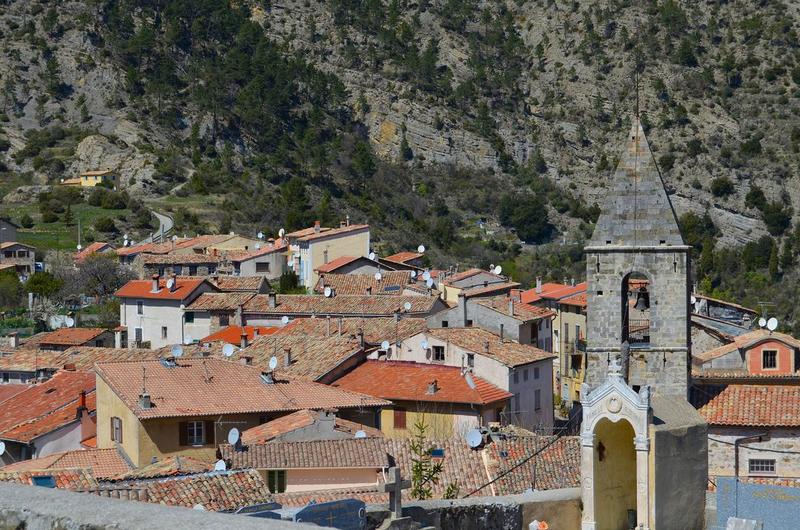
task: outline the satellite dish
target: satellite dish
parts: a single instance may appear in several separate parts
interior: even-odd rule
[[[129,239],[129,235],[127,234],[128,233],[124,234],[123,238],[125,239],[123,240],[127,240]]]
[[[418,253],[424,253],[425,251],[426,250],[424,245],[419,245],[417,249]]]
[[[767,326],[767,322],[766,318],[762,317],[758,319],[758,325],[762,328],[766,327]]]
[[[330,287],[328,286],[327,285],[324,289],[323,293],[325,297],[330,297],[332,293],[332,291]]]
[[[691,295],[690,300],[691,304],[695,304],[697,300],[695,296],[693,295]]]
[[[228,468],[224,460],[220,459],[215,463],[214,467],[214,471],[224,471]],[[199,506],[201,505],[196,505]]]
[[[238,429],[234,427],[234,428],[230,429],[227,436],[227,440],[230,445],[234,445],[239,441],[240,437],[240,433]]]
[[[275,370],[278,364],[278,360],[277,357],[273,356],[272,356],[269,361],[269,365],[268,365],[270,370]]]
[[[355,438],[360,439],[367,438],[367,436],[366,432],[362,430],[358,430],[355,434]]]
[[[193,343],[193,339],[190,334],[189,336],[188,333],[184,338],[184,344],[188,345]]]
[[[769,331],[774,331],[777,329],[778,325],[778,321],[775,317],[771,317],[767,322],[767,327]]]
[[[429,345],[427,340],[423,340],[421,343],[421,347],[424,349],[428,349],[428,347]]]
[[[227,343],[222,347],[222,352],[225,357],[231,357],[234,353],[234,347],[231,343]]]
[[[264,237],[264,236],[263,232],[259,231],[257,235],[258,239],[263,239]]]
[[[278,234],[280,238],[283,238],[285,234],[285,230],[282,228],[280,229]]]
[[[410,311],[412,307],[412,305],[409,301],[405,302],[403,308],[404,306],[405,311]]]
[[[416,278],[417,274],[417,272],[412,270],[410,274],[411,278]]]
[[[374,277],[376,281],[380,281],[382,278],[382,274],[380,272],[376,272],[374,276]]]
[[[381,344],[381,349],[384,350],[388,350],[390,346],[390,344],[388,340],[384,340]]]
[[[201,504],[195,504],[193,507],[194,510],[203,511],[205,511],[205,507]]]
[[[77,246],[77,250],[79,251],[82,250],[83,246],[82,248],[82,245],[78,244]]]
[[[289,317],[287,316],[283,316],[281,320],[282,324],[286,325],[287,324],[289,323]]]
[[[469,387],[474,390],[476,387],[476,385],[472,376],[468,371],[464,375],[466,381]]]
[[[75,320],[73,318],[69,317],[67,317],[64,322],[67,328],[68,327],[74,327],[75,324]]]
[[[375,252],[370,252],[368,256],[369,258],[369,259],[374,261],[376,256]]]
[[[173,235],[172,237],[172,241],[176,241],[178,240],[178,236],[177,235]]]
[[[500,265],[496,265],[498,266],[495,266],[492,272],[496,275],[500,275],[502,272],[502,268]]]
[[[48,320],[48,324],[51,329],[58,329],[65,326],[65,324],[63,315],[52,315]]]
[[[430,280],[431,278],[430,272],[426,271],[423,274],[423,280]]]
[[[123,244],[125,247],[126,245],[126,247],[131,245],[131,241],[127,240],[125,240]]]
[[[5,452],[5,443],[2,441],[0,441],[0,456],[4,454]]]
[[[174,357],[181,357],[183,354],[183,349],[181,345],[173,345],[171,349],[171,355]]]
[[[256,243],[255,245],[255,249],[258,250],[262,247],[261,246],[260,243]]]
[[[167,289],[172,289],[175,283],[173,278],[169,278],[167,281],[166,285]]]
[[[471,448],[476,448],[480,446],[483,442],[483,436],[481,432],[477,429],[472,429],[466,433],[465,438],[467,445]]]
[[[433,284],[434,283],[432,279],[430,279],[430,278],[426,280],[426,287],[431,288],[432,288]]]

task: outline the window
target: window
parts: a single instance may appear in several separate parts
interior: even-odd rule
[[[111,430],[110,432],[112,441],[122,444],[123,440],[122,423],[121,418],[117,417],[111,417]]]
[[[168,328],[166,326],[162,326],[161,329],[161,338],[163,339],[167,339],[168,332]]]
[[[268,474],[268,486],[271,493],[281,493],[285,492],[286,488],[286,480],[287,482],[286,470],[269,470],[267,474]]]
[[[222,314],[219,316],[219,320],[220,326],[228,326],[229,324],[229,315],[227,314]]]
[[[518,384],[519,382],[519,373],[516,371],[514,371],[513,378],[514,384]]]
[[[95,347],[102,347],[103,345],[103,340],[96,340],[95,343]]]
[[[189,268],[189,275],[192,276],[196,276],[197,274],[197,266],[194,266],[190,265]]]
[[[31,477],[32,482],[34,486],[44,487],[51,488],[56,488],[56,481],[52,475],[43,475]]]
[[[10,375],[8,372],[4,372],[2,376],[2,379],[4,383],[8,383],[10,380]]]
[[[476,356],[472,353],[468,353],[467,356],[467,365],[470,367],[474,367],[475,357]]]
[[[394,429],[406,429],[406,410],[402,408],[394,408],[394,419],[393,421]]]
[[[473,325],[473,320],[469,319],[467,321],[466,319],[465,327],[472,327]]]
[[[541,408],[541,391],[542,390],[538,389],[534,391],[534,406],[535,410],[540,410]]]
[[[529,375],[529,371],[526,367],[523,371],[523,381],[528,381]]]
[[[448,321],[444,320],[443,320],[441,324],[442,329],[443,328],[447,328],[449,324]]]
[[[134,339],[136,343],[141,343],[143,340],[143,333],[142,328],[135,328],[134,331]]]
[[[773,459],[749,459],[748,463],[749,465],[749,474],[776,474],[775,465],[776,461]]]
[[[268,262],[264,262],[260,263],[256,263],[256,272],[259,273],[266,273],[270,272],[270,263]]]
[[[762,350],[762,369],[777,369],[777,350]]]
[[[205,441],[205,435],[204,422],[200,421],[194,421],[190,422],[187,422],[187,445],[204,445]]]
[[[539,379],[540,375],[540,368],[538,367],[534,367],[534,379]]]
[[[185,313],[185,322],[188,323],[194,323],[194,312],[193,312],[190,311]]]
[[[433,355],[433,360],[443,362],[445,359],[445,355],[444,346],[434,346],[432,347]]]
[[[143,315],[143,301],[137,301],[137,314],[139,315]]]

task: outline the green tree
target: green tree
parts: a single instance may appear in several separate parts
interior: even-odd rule
[[[0,272],[0,308],[5,310],[14,309],[20,306],[24,295],[23,288],[15,272],[10,271]]]
[[[699,272],[703,275],[709,275],[714,269],[714,241],[710,238],[706,238],[703,243],[699,263]]]
[[[281,195],[286,214],[286,228],[291,231],[307,227],[312,220],[310,217],[313,213],[311,210],[305,182],[302,178],[295,176],[281,186]]]
[[[794,265],[794,259],[793,244],[791,238],[786,238],[781,255],[780,261],[780,265],[781,269],[785,271]]]
[[[725,197],[734,193],[735,191],[734,185],[732,181],[727,177],[719,177],[712,180],[711,185],[711,190],[712,194],[716,197]]]
[[[34,222],[32,218],[29,214],[25,213],[20,217],[19,222],[20,226],[27,229],[31,228],[34,226]]]
[[[116,227],[114,222],[112,218],[106,217],[101,217],[96,220],[94,224],[94,228],[99,232],[107,233],[111,233],[116,232]]]
[[[68,226],[72,226],[74,223],[74,219],[73,215],[71,211],[71,205],[67,204],[63,217],[63,221],[64,225]]]
[[[355,144],[352,157],[352,168],[356,175],[362,180],[362,184],[365,185],[367,180],[376,172],[376,162],[371,149],[368,143],[362,140],[358,140]]]
[[[26,292],[30,292],[45,298],[49,298],[56,294],[63,286],[64,282],[49,272],[36,272],[26,281],[24,288]]]
[[[430,452],[435,448],[427,438],[427,431],[428,427],[422,414],[414,425],[409,445],[411,453],[411,497],[418,500],[430,499],[433,494],[433,486],[438,484],[440,475],[443,470],[443,464],[439,462],[434,463]]]
[[[779,263],[778,246],[774,243],[771,248],[769,259],[769,272],[770,276],[773,281],[777,281],[779,278]]]

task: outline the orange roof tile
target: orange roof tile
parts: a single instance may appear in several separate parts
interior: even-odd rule
[[[528,322],[550,317],[555,316],[555,312],[551,310],[521,303],[514,298],[507,296],[496,296],[494,297],[484,298],[477,301],[479,305],[490,308],[496,311],[512,317],[523,322]],[[510,306],[513,307],[513,315],[508,314]]]
[[[94,242],[75,254],[75,261],[81,262],[91,255],[108,250],[114,250],[113,246],[106,242]]]
[[[187,306],[187,309],[193,311],[234,311],[247,302],[255,295],[251,292],[217,292],[211,293],[207,292],[201,294]]]
[[[356,316],[391,316],[396,313],[415,314],[426,314],[430,312],[438,301],[438,297],[413,295],[405,296],[376,296],[338,295],[328,298],[321,295],[276,295],[276,308],[269,307],[269,295],[256,295],[244,305],[244,311],[250,313],[307,316],[317,315]],[[411,310],[406,312],[403,305],[407,302],[411,304]]]
[[[311,227],[286,234],[286,238],[293,239],[300,242],[310,242],[319,239],[355,232],[369,230],[369,225],[363,224],[354,224],[336,228],[321,227],[318,233],[315,227]]]
[[[0,384],[0,402],[10,398],[19,393],[30,388],[32,385],[22,384]]]
[[[775,340],[783,343],[792,348],[800,349],[800,341],[787,334],[775,332],[771,332],[765,329],[759,329],[734,337],[733,342],[699,353],[693,355],[694,359],[705,362],[715,359],[729,353],[740,349],[747,350],[760,343],[767,340]]]
[[[699,408],[699,412],[710,425],[730,425],[760,427],[795,427],[800,426],[800,387],[792,385],[750,385],[730,384],[707,403]]]
[[[322,265],[315,269],[318,273],[329,273],[334,271],[341,267],[351,263],[361,258],[357,256],[342,256]]]
[[[235,292],[240,291],[257,293],[265,287],[269,287],[269,283],[265,277],[261,276],[239,276],[221,275],[210,278],[211,283],[218,287],[223,292]]]
[[[304,318],[296,319],[276,332],[276,336],[288,336],[293,335],[323,337],[338,335],[340,323],[343,337],[355,337],[359,330],[363,332],[366,343],[376,345],[385,340],[393,341],[402,340],[427,330],[427,323],[424,318],[406,317],[402,318],[398,321],[392,317],[375,317],[371,318]]]
[[[98,483],[90,469],[60,469],[62,470],[51,469],[40,471],[3,471],[4,468],[0,468],[0,481],[5,482],[9,482],[26,485],[34,485],[33,477],[44,476],[51,476],[55,481],[57,488],[61,489],[78,490],[82,491],[88,488],[97,487]]]
[[[372,407],[386,406],[387,402],[361,394],[345,391],[316,383],[279,377],[274,383],[267,383],[262,377],[262,369],[212,358],[202,359],[179,358],[172,367],[161,361],[102,363],[96,364],[96,372],[111,388],[134,414],[141,419],[164,417],[184,417],[225,414],[293,411],[301,409]],[[138,403],[141,390],[141,376],[143,367],[146,371],[148,392],[154,407],[147,409],[140,408]]]
[[[360,468],[380,469],[388,467],[389,463],[382,438],[349,438],[345,439],[289,442],[274,441],[269,443],[248,445],[246,451],[237,451],[231,446],[226,444],[219,446],[223,459],[231,461],[232,468],[237,469],[245,468],[266,469],[305,469],[309,468],[324,469]]]
[[[316,293],[323,293],[325,287],[331,287],[337,295],[404,295],[403,290],[412,283],[410,271],[383,271],[380,280],[376,279],[374,274],[340,274],[328,273],[322,275],[315,289]]]
[[[40,369],[59,370],[68,365],[74,365],[77,370],[91,370],[96,362],[119,360],[134,360],[157,359],[159,355],[158,351],[147,349],[123,349],[82,346],[74,346],[62,351],[41,350],[35,347],[25,347],[16,349],[9,355],[0,355],[0,370],[8,370],[33,372]]]
[[[395,401],[410,401],[464,403],[483,405],[509,399],[513,394],[499,388],[476,376],[472,376],[477,388],[470,388],[459,367],[399,361],[380,361],[368,360],[333,383],[335,387],[373,395]],[[429,383],[437,381],[437,391],[429,393]]]
[[[128,470],[115,477],[114,480],[126,480],[149,479],[209,472],[213,469],[214,465],[194,458],[183,456],[170,456],[156,462],[137,469]]]
[[[64,426],[68,425],[77,421],[78,417],[78,410],[79,402],[76,401],[49,414],[34,418],[19,424],[0,433],[0,437],[7,440],[11,440],[24,443],[29,443],[39,437],[52,432]],[[96,393],[93,391],[86,395],[86,408],[91,415],[96,412]]]
[[[532,303],[543,299],[558,300],[569,297],[586,291],[587,286],[586,282],[579,283],[574,286],[551,282],[547,282],[542,284],[539,294],[536,288],[530,289],[522,292],[522,303]]]
[[[198,342],[203,343],[221,341],[239,346],[241,342],[242,331],[243,327],[239,326],[231,325],[204,338]],[[244,330],[247,338],[248,343],[252,342],[257,332],[258,336],[272,335],[282,328],[262,326],[244,326]]]
[[[94,476],[100,479],[109,478],[131,471],[132,467],[116,448],[108,448],[104,449],[82,449],[55,453],[39,458],[25,460],[0,468],[0,472],[29,471],[44,471],[50,469],[71,469],[75,468],[86,469],[91,469]]]
[[[61,328],[40,337],[39,345],[79,346],[94,339],[107,331],[105,328]]]
[[[320,420],[321,412],[305,409],[281,417],[255,427],[245,430],[241,435],[242,444],[247,445],[267,443],[281,436],[315,424]],[[368,437],[383,437],[383,433],[379,430],[337,417],[333,417],[334,430],[353,435],[360,430],[364,431]]]
[[[410,261],[421,258],[425,255],[420,253],[407,251],[404,251],[382,258],[388,261],[405,264]]]
[[[159,288],[158,292],[152,292],[152,280],[134,280],[130,281],[118,290],[115,295],[121,298],[138,298],[153,299],[176,300],[184,300],[191,296],[202,284],[206,283],[204,279],[200,278],[176,278],[176,287],[172,291],[166,288],[166,279],[159,280]]]
[[[185,264],[189,265],[206,264],[219,264],[222,260],[221,256],[203,254],[187,253],[169,253],[165,254],[145,254],[142,258],[142,263],[146,265],[164,265]]]
[[[501,341],[498,335],[477,327],[467,328],[438,328],[430,329],[427,333],[441,340],[447,341],[459,347],[483,356],[492,357],[507,366],[513,367],[553,358],[554,354],[529,345],[524,345],[513,341],[505,340]]]

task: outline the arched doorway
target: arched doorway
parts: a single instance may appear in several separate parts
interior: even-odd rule
[[[594,462],[594,501],[596,530],[628,530],[629,526],[628,510],[637,510],[637,459],[634,444],[635,431],[632,425],[625,419],[613,422],[607,418],[602,418],[597,423],[594,431],[595,437]]]

